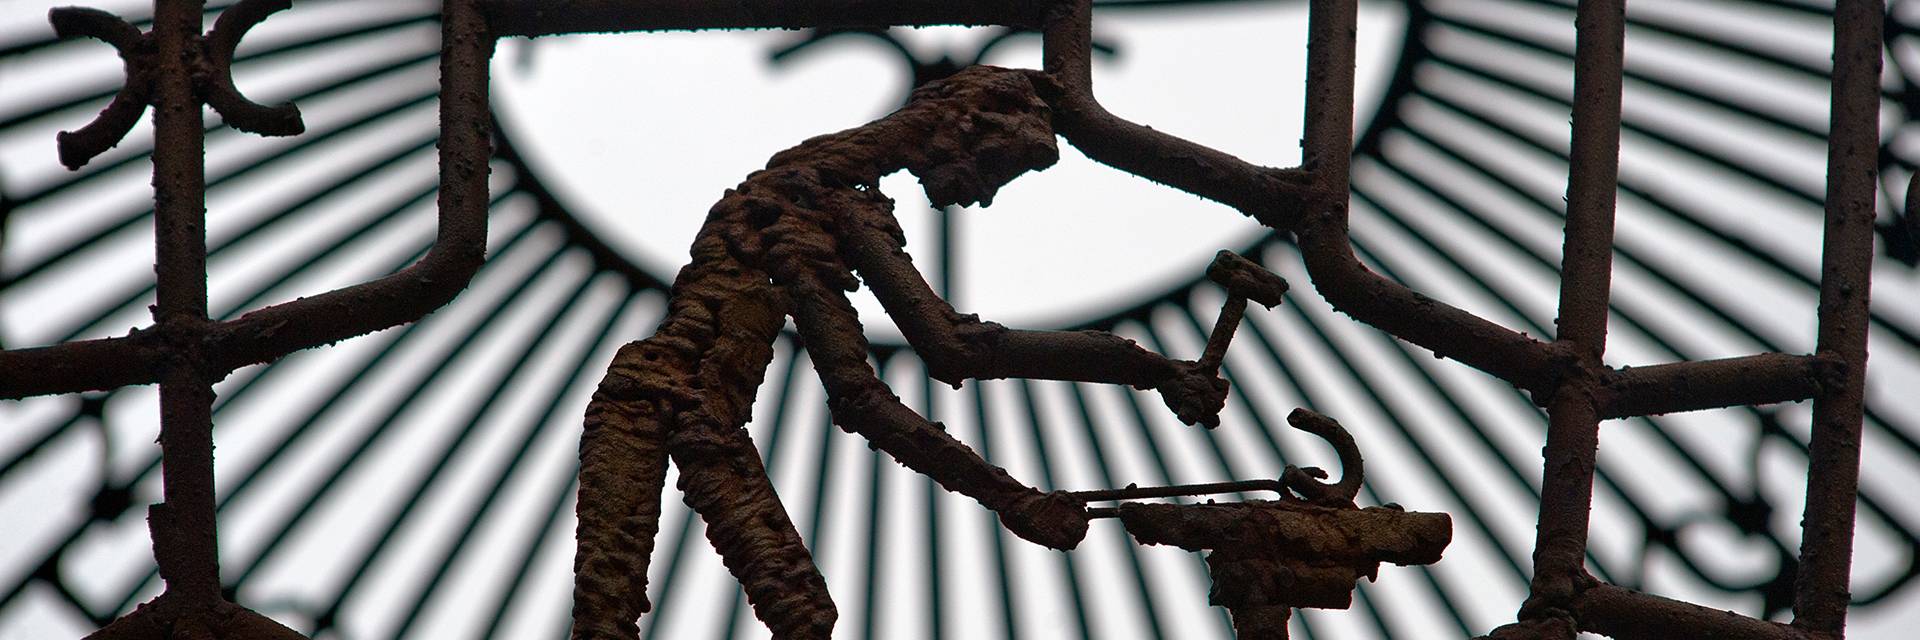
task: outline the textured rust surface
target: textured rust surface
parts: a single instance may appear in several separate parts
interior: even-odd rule
[[[1191,551],[1226,548],[1260,547],[1276,554],[1288,554],[1340,562],[1390,562],[1403,565],[1429,564],[1438,561],[1451,539],[1451,518],[1447,514],[1410,512],[1388,507],[1345,508],[1316,506],[1292,499],[1224,504],[1179,505],[1134,503],[1120,506],[1121,518],[1128,531],[1143,543],[1176,546]]]
[[[846,292],[868,284],[938,379],[957,385],[968,379],[1019,377],[1111,383],[1158,390],[1177,415],[1189,423],[1215,424],[1228,387],[1217,375],[1218,357],[1240,314],[1217,330],[1211,363],[1169,360],[1110,333],[1020,331],[959,313],[937,296],[912,264],[890,200],[877,189],[880,177],[902,170],[915,174],[935,206],[990,203],[1000,186],[1026,172],[1047,167],[1058,158],[1047,97],[1059,93],[1055,82],[1038,72],[976,67],[916,90],[908,104],[894,114],[854,129],[814,138],[778,154],[715,205],[673,290],[673,302],[659,332],[618,355],[588,412],[579,513],[575,635],[635,633],[634,617],[645,611],[644,574],[657,527],[662,437],[682,473],[682,489],[714,533],[712,540],[747,591],[756,613],[779,638],[823,637],[832,630],[833,610],[825,589],[766,480],[741,428],[783,314],[792,316],[825,389],[834,421],[908,467],[996,512],[1009,532],[1056,550],[1074,548],[1087,532],[1089,514],[1081,497],[1026,486],[908,407],[878,378],[866,359],[871,350]],[[1248,294],[1276,304],[1286,283],[1243,260],[1222,270],[1234,274],[1230,296],[1241,309]]]
[[[1793,610],[1795,626],[1817,633],[1842,634],[1848,608],[1868,354],[1868,325],[1878,177],[1879,104],[1878,90],[1882,67],[1884,0],[1843,0],[1836,5],[1826,207],[1817,347],[1819,355],[1839,361],[1841,384],[1826,386],[1814,397],[1806,501],[1802,518],[1803,534]]]
[[[1055,161],[1055,132],[1099,162],[1230,206],[1296,240],[1316,292],[1352,318],[1525,389],[1549,416],[1533,584],[1516,621],[1491,638],[1571,638],[1577,629],[1625,637],[1833,638],[1844,634],[1860,451],[1875,199],[1883,0],[1842,0],[1837,6],[1818,353],[1774,354],[1616,370],[1605,366],[1623,35],[1621,0],[1583,0],[1578,6],[1572,150],[1558,336],[1548,342],[1475,316],[1372,272],[1355,257],[1347,236],[1356,0],[1311,0],[1303,164],[1267,168],[1109,114],[1092,93],[1090,0],[929,2],[918,0],[799,0],[780,2],[446,0],[442,42],[439,232],[427,257],[392,276],[213,323],[206,313],[202,105],[210,105],[237,128],[274,136],[301,131],[297,108],[259,105],[238,94],[227,73],[239,38],[287,0],[241,0],[202,35],[200,0],[158,0],[151,34],[99,10],[58,9],[49,18],[62,37],[94,37],[116,47],[126,72],[121,91],[93,123],[57,138],[62,163],[76,168],[113,146],[153,107],[157,298],[153,326],[122,337],[0,352],[0,398],[161,384],[164,501],[148,514],[166,593],[96,633],[95,638],[291,638],[299,635],[221,598],[214,516],[210,385],[236,368],[414,320],[452,300],[483,261],[488,166],[487,65],[496,37],[591,31],[969,24],[1044,29],[1045,72],[972,69],[920,90],[901,112],[857,129],[813,139],[778,155],[712,209],[659,334],[621,350],[589,408],[583,443],[575,636],[632,637],[647,606],[645,577],[668,460],[681,467],[681,488],[760,616],[779,638],[827,637],[835,619],[831,602],[743,427],[784,317],[794,317],[827,390],[835,421],[916,471],[989,507],[1017,536],[1058,549],[1077,545],[1091,516],[1118,516],[1142,542],[1211,550],[1215,602],[1228,606],[1240,637],[1284,637],[1290,606],[1341,606],[1377,562],[1433,563],[1451,535],[1447,516],[1352,505],[1363,473],[1357,447],[1336,423],[1306,412],[1290,423],[1325,437],[1342,456],[1342,480],[1326,485],[1321,470],[1288,468],[1280,479],[1198,486],[1045,493],[1024,485],[901,403],[875,375],[846,291],[869,285],[938,380],[1029,377],[1153,388],[1183,422],[1215,426],[1228,389],[1216,373],[1248,299],[1271,307],[1286,283],[1225,256],[1213,275],[1230,297],[1199,361],[1169,360],[1110,333],[1020,331],[959,313],[933,292],[912,264],[878,177],[903,169],[916,174],[935,205],[989,202],[1007,180]],[[1583,570],[1600,420],[1806,398],[1814,401],[1808,492],[1792,626],[1766,622],[1603,584]],[[1281,491],[1282,500],[1229,505],[1137,505],[1087,509],[1085,502],[1254,489]]]

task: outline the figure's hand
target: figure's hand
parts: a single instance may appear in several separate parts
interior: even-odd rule
[[[1180,372],[1154,388],[1160,393],[1165,404],[1185,424],[1198,424],[1211,429],[1219,425],[1219,412],[1223,409],[1230,384],[1218,375],[1217,368],[1183,362],[1178,364]]]
[[[1088,529],[1089,517],[1084,503],[1065,492],[1058,491],[1043,493],[1036,491],[1017,500],[1009,507],[995,510],[1000,514],[1003,526],[1020,538],[1054,549],[1071,550],[1084,538]]]

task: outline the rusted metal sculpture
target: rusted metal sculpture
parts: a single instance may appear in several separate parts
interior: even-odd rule
[[[1071,549],[1085,535],[1088,518],[1080,501],[1062,492],[1045,493],[1020,483],[899,401],[867,364],[868,344],[845,293],[866,281],[926,361],[931,376],[957,386],[967,379],[1022,377],[1123,384],[1159,391],[1168,406],[1187,423],[1216,424],[1228,386],[1216,371],[1239,312],[1224,313],[1205,357],[1193,363],[1166,359],[1109,333],[1014,330],[956,313],[914,270],[888,198],[877,189],[880,177],[904,169],[918,176],[934,205],[988,203],[1006,181],[1058,159],[1045,94],[1057,90],[1043,73],[976,67],[917,90],[907,106],[886,118],[783,151],[714,206],[693,245],[693,259],[675,281],[669,312],[654,336],[621,349],[588,409],[583,440],[575,598],[575,637],[632,637],[645,610],[645,573],[659,514],[665,463],[674,460],[688,504],[708,522],[708,536],[742,584],[757,615],[781,638],[825,638],[837,617],[820,576],[776,496],[743,426],[786,316],[792,315],[827,391],[835,422],[947,489],[973,498],[996,513],[1013,534],[1050,548]],[[1233,292],[1228,309],[1244,309],[1246,296],[1276,304],[1286,284],[1247,261],[1225,252],[1212,270]]]
[[[1844,632],[1860,452],[1875,191],[1884,1],[1842,0],[1836,6],[1825,235],[1817,351],[1620,369],[1604,366],[1624,38],[1622,0],[1579,2],[1572,146],[1558,336],[1548,343],[1474,316],[1370,272],[1352,253],[1347,234],[1356,0],[1311,0],[1304,163],[1296,168],[1266,168],[1110,115],[1092,96],[1089,0],[793,0],[734,4],[672,0],[446,0],[442,46],[440,234],[426,259],[387,278],[213,322],[206,314],[202,103],[249,132],[297,134],[297,111],[256,105],[235,92],[225,73],[240,35],[286,0],[241,0],[203,37],[201,0],[156,0],[155,27],[147,35],[99,11],[56,10],[57,29],[113,43],[126,63],[126,87],[95,123],[60,138],[62,162],[74,167],[115,144],[149,104],[154,107],[157,294],[153,327],[121,337],[0,352],[0,398],[160,383],[165,501],[148,518],[166,593],[96,634],[99,638],[298,636],[225,600],[220,586],[214,527],[211,384],[239,367],[414,320],[451,300],[482,261],[488,152],[487,63],[494,38],[594,31],[990,24],[1045,32],[1045,72],[975,72],[924,95],[928,108],[871,125],[922,145],[904,149],[853,133],[811,141],[781,156],[714,210],[661,335],[622,352],[590,413],[582,498],[585,633],[626,634],[644,605],[644,547],[659,498],[644,491],[668,458],[683,465],[683,487],[762,616],[784,637],[817,637],[831,630],[831,610],[739,427],[782,314],[794,315],[829,388],[836,420],[912,467],[1000,512],[1016,534],[1053,547],[1071,546],[1085,530],[1088,494],[1042,493],[1019,484],[898,403],[865,367],[865,343],[840,291],[853,283],[849,267],[874,284],[937,378],[1044,377],[1158,387],[1181,418],[1203,423],[1218,410],[1217,353],[1233,323],[1223,319],[1200,362],[1173,362],[1107,335],[1022,333],[959,315],[928,293],[907,261],[873,180],[896,167],[917,171],[938,203],[986,200],[1000,182],[1051,160],[1054,132],[1107,165],[1232,206],[1296,240],[1318,293],[1353,318],[1525,389],[1549,416],[1531,595],[1497,638],[1572,637],[1577,629],[1622,637],[1839,638]],[[1600,419],[1806,399],[1814,400],[1804,531],[1791,625],[1768,622],[1603,584],[1583,569]],[[1296,490],[1302,500],[1187,508],[1123,505],[1117,514],[1146,539],[1203,547],[1225,537],[1283,531],[1302,512],[1325,521],[1396,516],[1334,506],[1351,487],[1313,484],[1310,470],[1293,470],[1274,485]],[[1277,544],[1263,554],[1230,554],[1216,563],[1216,587],[1248,627],[1276,635],[1286,605],[1335,601],[1316,585],[1312,602],[1251,595],[1328,559]],[[1366,543],[1331,556],[1424,562],[1433,538],[1414,547]]]

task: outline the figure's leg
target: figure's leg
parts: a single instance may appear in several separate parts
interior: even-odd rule
[[[1056,549],[1072,549],[1084,537],[1089,522],[1083,504],[1061,492],[1044,493],[1018,482],[1003,469],[988,462],[946,432],[942,425],[927,420],[900,402],[867,364],[868,345],[853,308],[840,289],[829,286],[810,270],[784,270],[776,276],[787,288],[796,322],[817,371],[826,388],[834,421],[845,429],[862,436],[912,470],[932,478],[945,489],[966,495],[999,514],[1005,527],[1022,538]]]
[[[1217,376],[1218,361],[1182,362],[1143,349],[1130,340],[1104,331],[1018,331],[959,312],[932,290],[904,250],[904,237],[891,212],[891,204],[883,200],[849,201],[837,210],[840,253],[877,297],[927,365],[930,376],[957,387],[964,379],[1029,378],[1117,384],[1156,389],[1182,422],[1215,426],[1227,392],[1227,382]],[[1229,285],[1233,301],[1244,295],[1270,307],[1278,303],[1286,283],[1261,271],[1263,277],[1241,278],[1264,286]],[[1230,268],[1244,271],[1252,263],[1241,260]],[[1231,336],[1231,324],[1222,337]]]
[[[645,596],[647,566],[658,524],[661,486],[669,453],[681,471],[679,484],[687,502],[708,524],[708,537],[747,592],[756,614],[782,639],[828,638],[837,614],[809,554],[779,502],[744,427],[785,319],[782,298],[764,273],[741,265],[727,253],[719,235],[708,230],[694,243],[694,262],[680,273],[668,313],[654,336],[621,349],[589,407],[582,447],[574,638],[635,638],[637,617],[649,609]]]
[[[665,420],[670,414],[669,402],[640,388],[629,368],[645,363],[639,354],[647,345],[637,342],[623,346],[588,406],[580,448],[581,466],[576,512],[577,520],[572,638],[577,640],[611,638],[628,640],[638,636],[637,619],[651,608],[646,596],[647,568],[657,534],[667,457]]]
[[[678,483],[687,503],[706,521],[706,535],[728,568],[744,588],[756,617],[766,624],[776,640],[806,640],[830,638],[838,615],[823,579],[769,481],[761,460],[745,429],[727,425],[682,423],[669,438],[669,450],[680,473]]]

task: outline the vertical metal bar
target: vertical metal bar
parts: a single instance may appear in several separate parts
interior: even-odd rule
[[[1323,198],[1337,198],[1338,205],[1344,209],[1349,185],[1350,161],[1353,139],[1353,114],[1357,4],[1354,0],[1313,0],[1310,5],[1307,62],[1306,100],[1303,129],[1305,146],[1302,166],[1311,172]]]
[[[1578,5],[1574,95],[1565,236],[1562,263],[1557,342],[1563,343],[1594,364],[1604,352],[1607,327],[1621,119],[1624,30],[1624,0],[1582,0]]]
[[[1795,625],[1814,632],[1838,634],[1844,630],[1849,586],[1863,419],[1869,312],[1869,280],[1873,249],[1879,134],[1879,88],[1883,46],[1884,0],[1843,0],[1836,5],[1826,208],[1817,352],[1844,361],[1845,384],[1831,386],[1814,399],[1807,497],[1803,520],[1803,540],[1794,602]]]
[[[1566,225],[1556,349],[1572,359],[1548,406],[1549,419],[1529,608],[1539,614],[1538,605],[1559,607],[1575,593],[1588,539],[1598,444],[1598,409],[1594,393],[1606,338],[1619,143],[1624,39],[1624,4],[1622,0],[1584,0],[1578,4],[1573,117]]]
[[[156,559],[170,592],[194,600],[219,598],[213,467],[211,372],[204,371],[196,339],[206,328],[204,149],[201,102],[195,94],[193,75],[200,57],[202,0],[156,0],[153,36],[156,49],[153,112],[155,131],[154,178],[156,221],[156,326],[173,337],[172,357],[160,381],[164,502],[150,512]]]

